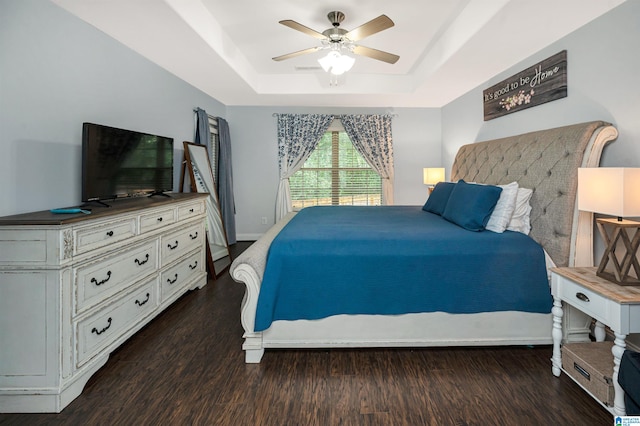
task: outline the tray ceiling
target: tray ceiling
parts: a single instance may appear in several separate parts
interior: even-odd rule
[[[57,4],[180,78],[227,105],[335,106],[414,107],[441,107],[625,1],[621,0],[399,0],[393,2],[377,0],[361,0],[354,2],[327,0],[234,0],[51,0]],[[329,86],[329,77],[319,66],[317,59],[327,53],[323,51],[278,62],[272,61],[272,57],[320,45],[318,40],[279,24],[280,20],[291,19],[320,32],[331,26],[325,15],[336,9],[347,15],[341,26],[349,31],[382,14],[389,16],[396,26],[366,38],[357,44],[398,54],[401,59],[393,65],[358,55],[351,71],[341,77],[338,86]]]

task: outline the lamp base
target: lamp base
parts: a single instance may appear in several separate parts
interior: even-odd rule
[[[625,220],[598,218],[596,223],[602,237],[607,245],[601,261],[596,272],[597,276],[623,286],[640,286],[640,266],[636,254],[640,245],[640,222]],[[616,250],[619,240],[624,247],[625,251],[621,261],[619,261],[616,255]],[[630,239],[626,229],[635,229],[634,236]],[[605,270],[610,261],[613,266],[613,271]],[[629,275],[632,266],[635,273],[636,277]],[[604,226],[608,224],[611,228],[611,235]]]

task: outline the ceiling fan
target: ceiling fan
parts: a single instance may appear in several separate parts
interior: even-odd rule
[[[394,22],[384,14],[350,31],[340,28],[340,24],[345,18],[344,12],[336,11],[332,11],[327,16],[333,27],[326,30],[321,33],[307,27],[293,20],[283,20],[278,23],[311,36],[321,41],[322,45],[271,58],[276,61],[281,61],[302,55],[312,53],[324,49],[329,49],[336,51],[346,50],[355,54],[364,56],[392,64],[396,63],[399,58],[398,55],[367,47],[355,44],[357,42],[367,37],[394,26]]]

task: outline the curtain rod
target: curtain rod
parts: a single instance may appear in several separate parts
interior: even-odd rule
[[[221,117],[219,117],[213,116],[209,114],[207,114],[208,117],[212,119],[217,119]],[[197,112],[198,110],[198,108],[193,108],[193,112]]]

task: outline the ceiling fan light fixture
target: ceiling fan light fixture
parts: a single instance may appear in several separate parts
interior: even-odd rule
[[[336,50],[332,50],[324,57],[317,60],[325,72],[329,72],[334,75],[341,75],[351,69],[355,62],[355,58],[342,54]]]
[[[331,72],[336,75],[340,75],[350,70],[353,66],[355,62],[354,58],[343,54],[339,57],[337,61],[332,68]]]
[[[398,55],[355,44],[356,42],[394,26],[393,21],[385,15],[381,15],[350,31],[340,27],[341,22],[345,19],[344,13],[337,11],[332,11],[327,16],[333,27],[321,32],[312,29],[290,19],[279,21],[280,24],[320,40],[321,46],[310,48],[271,58],[276,61],[280,61],[315,52],[319,50],[330,49],[329,54],[317,60],[323,70],[330,75],[330,86],[338,85],[338,77],[350,70],[356,61],[353,55],[359,55],[391,64],[395,64],[400,59]],[[344,52],[352,54],[347,56]]]

